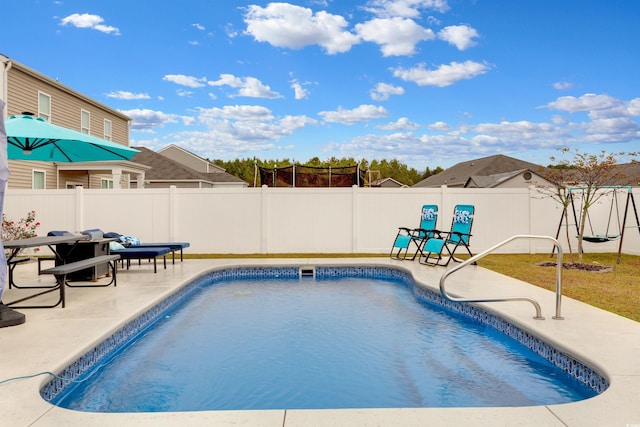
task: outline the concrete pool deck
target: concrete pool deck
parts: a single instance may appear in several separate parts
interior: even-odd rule
[[[534,305],[524,302],[479,304],[539,336],[551,344],[597,370],[609,380],[610,388],[594,398],[569,404],[508,408],[427,408],[304,410],[218,411],[172,413],[134,413],[112,414],[78,412],[57,407],[40,398],[39,389],[51,376],[41,375],[0,384],[0,424],[8,426],[48,426],[71,425],[94,426],[118,425],[153,426],[245,425],[250,426],[454,426],[640,426],[640,323],[607,312],[568,298],[562,298],[562,320],[554,320],[556,294],[478,267],[470,266],[452,275],[447,281],[447,290],[454,295],[475,297],[530,296],[540,302],[545,320],[534,320]],[[61,369],[112,332],[189,280],[208,270],[222,267],[300,265],[371,265],[394,266],[410,271],[419,283],[437,290],[440,277],[445,269],[424,266],[412,261],[397,261],[384,258],[357,258],[239,259],[190,259],[172,264],[154,274],[152,264],[132,265],[130,270],[118,269],[118,287],[93,288],[66,288],[67,308],[18,310],[27,316],[26,324],[0,329],[0,381]],[[50,276],[37,276],[37,264],[33,262],[16,268],[16,282],[26,284],[53,280]],[[27,291],[5,289],[4,301],[12,301]]]

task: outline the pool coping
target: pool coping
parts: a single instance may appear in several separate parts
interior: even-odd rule
[[[640,424],[640,409],[636,403],[640,380],[640,365],[637,361],[640,348],[640,324],[568,298],[563,299],[563,320],[554,320],[555,295],[551,292],[475,266],[458,272],[449,279],[448,288],[452,294],[473,297],[514,295],[534,297],[541,303],[546,320],[535,320],[532,306],[521,302],[477,304],[490,312],[498,314],[600,372],[609,380],[611,386],[603,393],[593,398],[569,404],[511,408],[427,408],[255,411],[211,411],[183,413],[125,414],[101,414],[72,411],[50,405],[39,396],[39,389],[50,377],[42,376],[0,384],[0,419],[12,425],[53,425],[68,424],[101,425],[115,423],[126,425],[167,425],[179,422],[189,425],[208,423],[276,426],[319,425],[414,425],[428,421],[429,425],[627,425]],[[445,269],[422,266],[415,262],[373,258],[238,259],[186,260],[154,275],[146,265],[118,273],[118,288],[76,289],[68,292],[69,301],[66,309],[24,310],[28,321],[23,325],[1,329],[0,380],[45,371],[55,371],[64,367],[93,345],[136,316],[140,311],[153,305],[204,272],[220,268],[316,265],[360,265],[394,267],[407,271],[424,287],[437,291],[439,278]],[[8,297],[14,290],[6,290]]]

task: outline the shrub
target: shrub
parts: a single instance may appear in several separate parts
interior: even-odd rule
[[[2,217],[2,241],[5,241],[33,237],[37,236],[37,229],[41,224],[35,220],[36,216],[35,210],[32,211],[28,212],[26,216],[18,221],[10,220],[3,212]],[[5,256],[8,256],[8,252],[5,250]]]

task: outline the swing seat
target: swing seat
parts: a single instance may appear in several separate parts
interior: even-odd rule
[[[620,238],[620,234],[607,234],[605,235],[588,235],[583,236],[583,240],[593,243],[601,243],[618,240]]]

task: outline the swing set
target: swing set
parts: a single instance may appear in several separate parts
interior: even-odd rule
[[[589,227],[589,235],[585,226],[585,233],[582,238],[585,241],[592,243],[603,243],[619,240],[617,259],[617,263],[620,263],[622,246],[624,237],[624,232],[626,228],[637,228],[640,234],[640,221],[631,186],[603,186],[597,188],[596,191],[603,189],[610,190],[613,194],[607,222],[606,231],[601,234],[595,233],[588,209],[585,218]],[[579,235],[580,225],[580,220],[583,215],[584,202],[580,204],[579,212],[576,211],[574,194],[579,194],[578,199],[583,200],[586,187],[570,187],[568,190],[568,198],[570,201],[577,235]],[[625,203],[624,214],[621,222],[618,200],[618,191],[626,191],[627,195]],[[630,203],[632,205],[636,222],[636,226],[626,226]],[[564,207],[555,238],[558,239],[568,207]],[[611,230],[614,208],[617,225],[617,230]],[[571,224],[566,224],[567,227]]]

